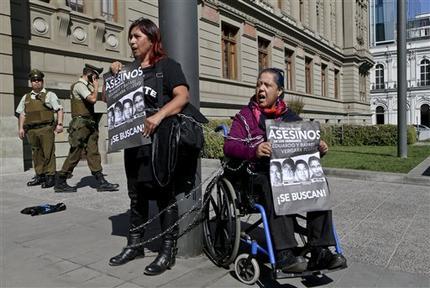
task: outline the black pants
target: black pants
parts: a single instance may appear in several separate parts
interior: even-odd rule
[[[135,234],[140,234],[143,238],[144,229],[141,229],[133,231],[133,229],[143,224],[148,220],[149,210],[149,200],[156,200],[159,211],[163,210],[171,204],[176,202],[175,194],[172,185],[161,188],[156,183],[150,182],[139,182],[134,179],[127,179],[128,183],[128,193],[130,200],[130,233]],[[161,231],[162,233],[178,221],[178,210],[177,203],[160,215]],[[176,240],[179,232],[179,226],[177,225],[163,237],[163,239]]]
[[[268,174],[258,174],[251,177],[250,185],[252,185],[253,193],[257,196],[257,201],[265,207],[270,229],[271,236],[273,245],[276,250],[279,250],[296,247],[298,244],[294,235],[294,215],[284,215],[278,216],[275,214],[269,176]],[[331,209],[327,211],[322,211],[308,212],[306,216],[307,220],[308,240],[309,245],[314,247],[319,246],[334,246],[336,243],[333,232],[332,219],[332,214]]]

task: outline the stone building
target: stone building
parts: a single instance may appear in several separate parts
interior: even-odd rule
[[[407,30],[407,69],[406,73],[407,79],[407,114],[406,119],[408,125],[415,124],[419,124],[430,126],[430,18],[430,14],[421,14],[408,21]],[[370,100],[373,124],[397,124],[397,44],[394,38],[395,29],[391,28],[393,33],[384,33],[383,38],[375,31],[370,50],[374,58],[375,65],[371,70],[370,76],[371,82]],[[383,18],[379,23],[384,23]]]
[[[374,64],[368,48],[368,0],[236,0],[201,0],[198,5],[199,25],[199,54],[201,111],[209,117],[224,118],[233,116],[242,105],[246,104],[252,94],[259,69],[266,67],[278,67],[285,71],[286,98],[304,102],[303,118],[332,124],[349,123],[359,123],[370,124],[368,69]],[[8,162],[10,169],[2,163],[2,170],[23,170],[22,158],[27,169],[31,163],[28,147],[22,145],[16,134],[17,120],[13,112],[20,98],[30,87],[27,77],[30,68],[37,68],[45,72],[45,87],[55,91],[63,100],[66,112],[70,112],[69,93],[70,86],[78,77],[85,62],[106,68],[114,60],[131,61],[127,40],[127,29],[130,22],[142,16],[158,22],[158,0],[27,0],[1,0],[1,39],[2,67],[0,95],[2,101],[0,118],[2,131],[1,159]],[[67,132],[56,138],[58,162],[60,166],[68,150]],[[106,154],[106,143],[101,140],[99,145],[104,161],[110,162],[119,160],[118,154]],[[106,140],[105,115],[101,114],[101,138]],[[70,120],[70,115],[66,114],[65,124]]]

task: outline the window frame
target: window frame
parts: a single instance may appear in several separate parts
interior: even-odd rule
[[[385,87],[385,70],[383,65],[381,64],[377,64],[375,67],[375,89],[379,90],[380,89],[384,89]]]
[[[81,13],[85,13],[85,4],[84,0],[66,0],[66,6],[70,8],[73,11]],[[79,3],[80,1],[81,3],[81,4]],[[79,9],[80,8],[82,9]]]
[[[285,75],[285,82],[286,90],[293,90],[295,89],[294,84],[294,73],[293,73],[295,66],[294,60],[295,52],[292,50],[285,48],[284,51],[284,55]]]
[[[270,67],[270,41],[262,37],[258,37],[257,41],[258,47],[258,65],[259,71]]]
[[[327,74],[328,65],[321,63],[321,96],[323,97],[327,97],[328,93],[328,73]]]
[[[238,53],[237,49],[238,41],[237,42],[239,28],[225,22],[221,22],[221,54],[222,61],[221,65],[222,73],[222,77],[226,79],[237,80],[238,78]],[[230,33],[224,33],[226,28]],[[234,37],[230,37],[231,34]],[[227,53],[227,58],[225,57]]]
[[[420,86],[430,86],[430,60],[425,58],[426,59],[421,60],[420,65]]]
[[[305,92],[308,94],[312,94],[313,90],[313,59],[310,57],[305,57]]]

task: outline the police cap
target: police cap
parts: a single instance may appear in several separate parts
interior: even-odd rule
[[[85,64],[85,68],[89,69],[91,70],[99,76],[102,73],[103,69],[104,68],[99,68],[94,66],[90,64]]]
[[[44,73],[37,69],[32,69],[29,74],[30,75],[28,75],[30,79],[43,79],[44,77]]]

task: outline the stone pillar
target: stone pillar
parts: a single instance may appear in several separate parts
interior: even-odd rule
[[[301,0],[291,0],[290,3],[290,16],[296,20],[296,23],[300,23],[300,17],[299,12],[300,14],[299,1]]]
[[[324,19],[324,36],[330,43],[332,42],[331,35],[331,5],[330,1],[327,1],[327,0],[323,2],[324,7],[324,11],[323,15]]]
[[[307,11],[308,9],[309,16],[308,21],[310,29],[316,33],[318,32],[317,28],[317,24],[316,5],[316,0],[310,0],[308,1],[304,2],[308,4]]]
[[[0,1],[0,8],[1,13],[0,18],[0,39],[1,43],[0,48],[0,52],[2,55],[2,61],[0,61],[0,71],[3,71],[0,75],[0,104],[0,129],[2,134],[0,138],[0,174],[15,172],[19,172],[24,170],[23,153],[23,148],[22,141],[18,138],[17,119],[15,116],[14,89],[13,54],[13,43],[11,23],[11,10],[10,1]]]
[[[343,48],[343,1],[335,1],[336,9],[336,42],[339,47]]]

